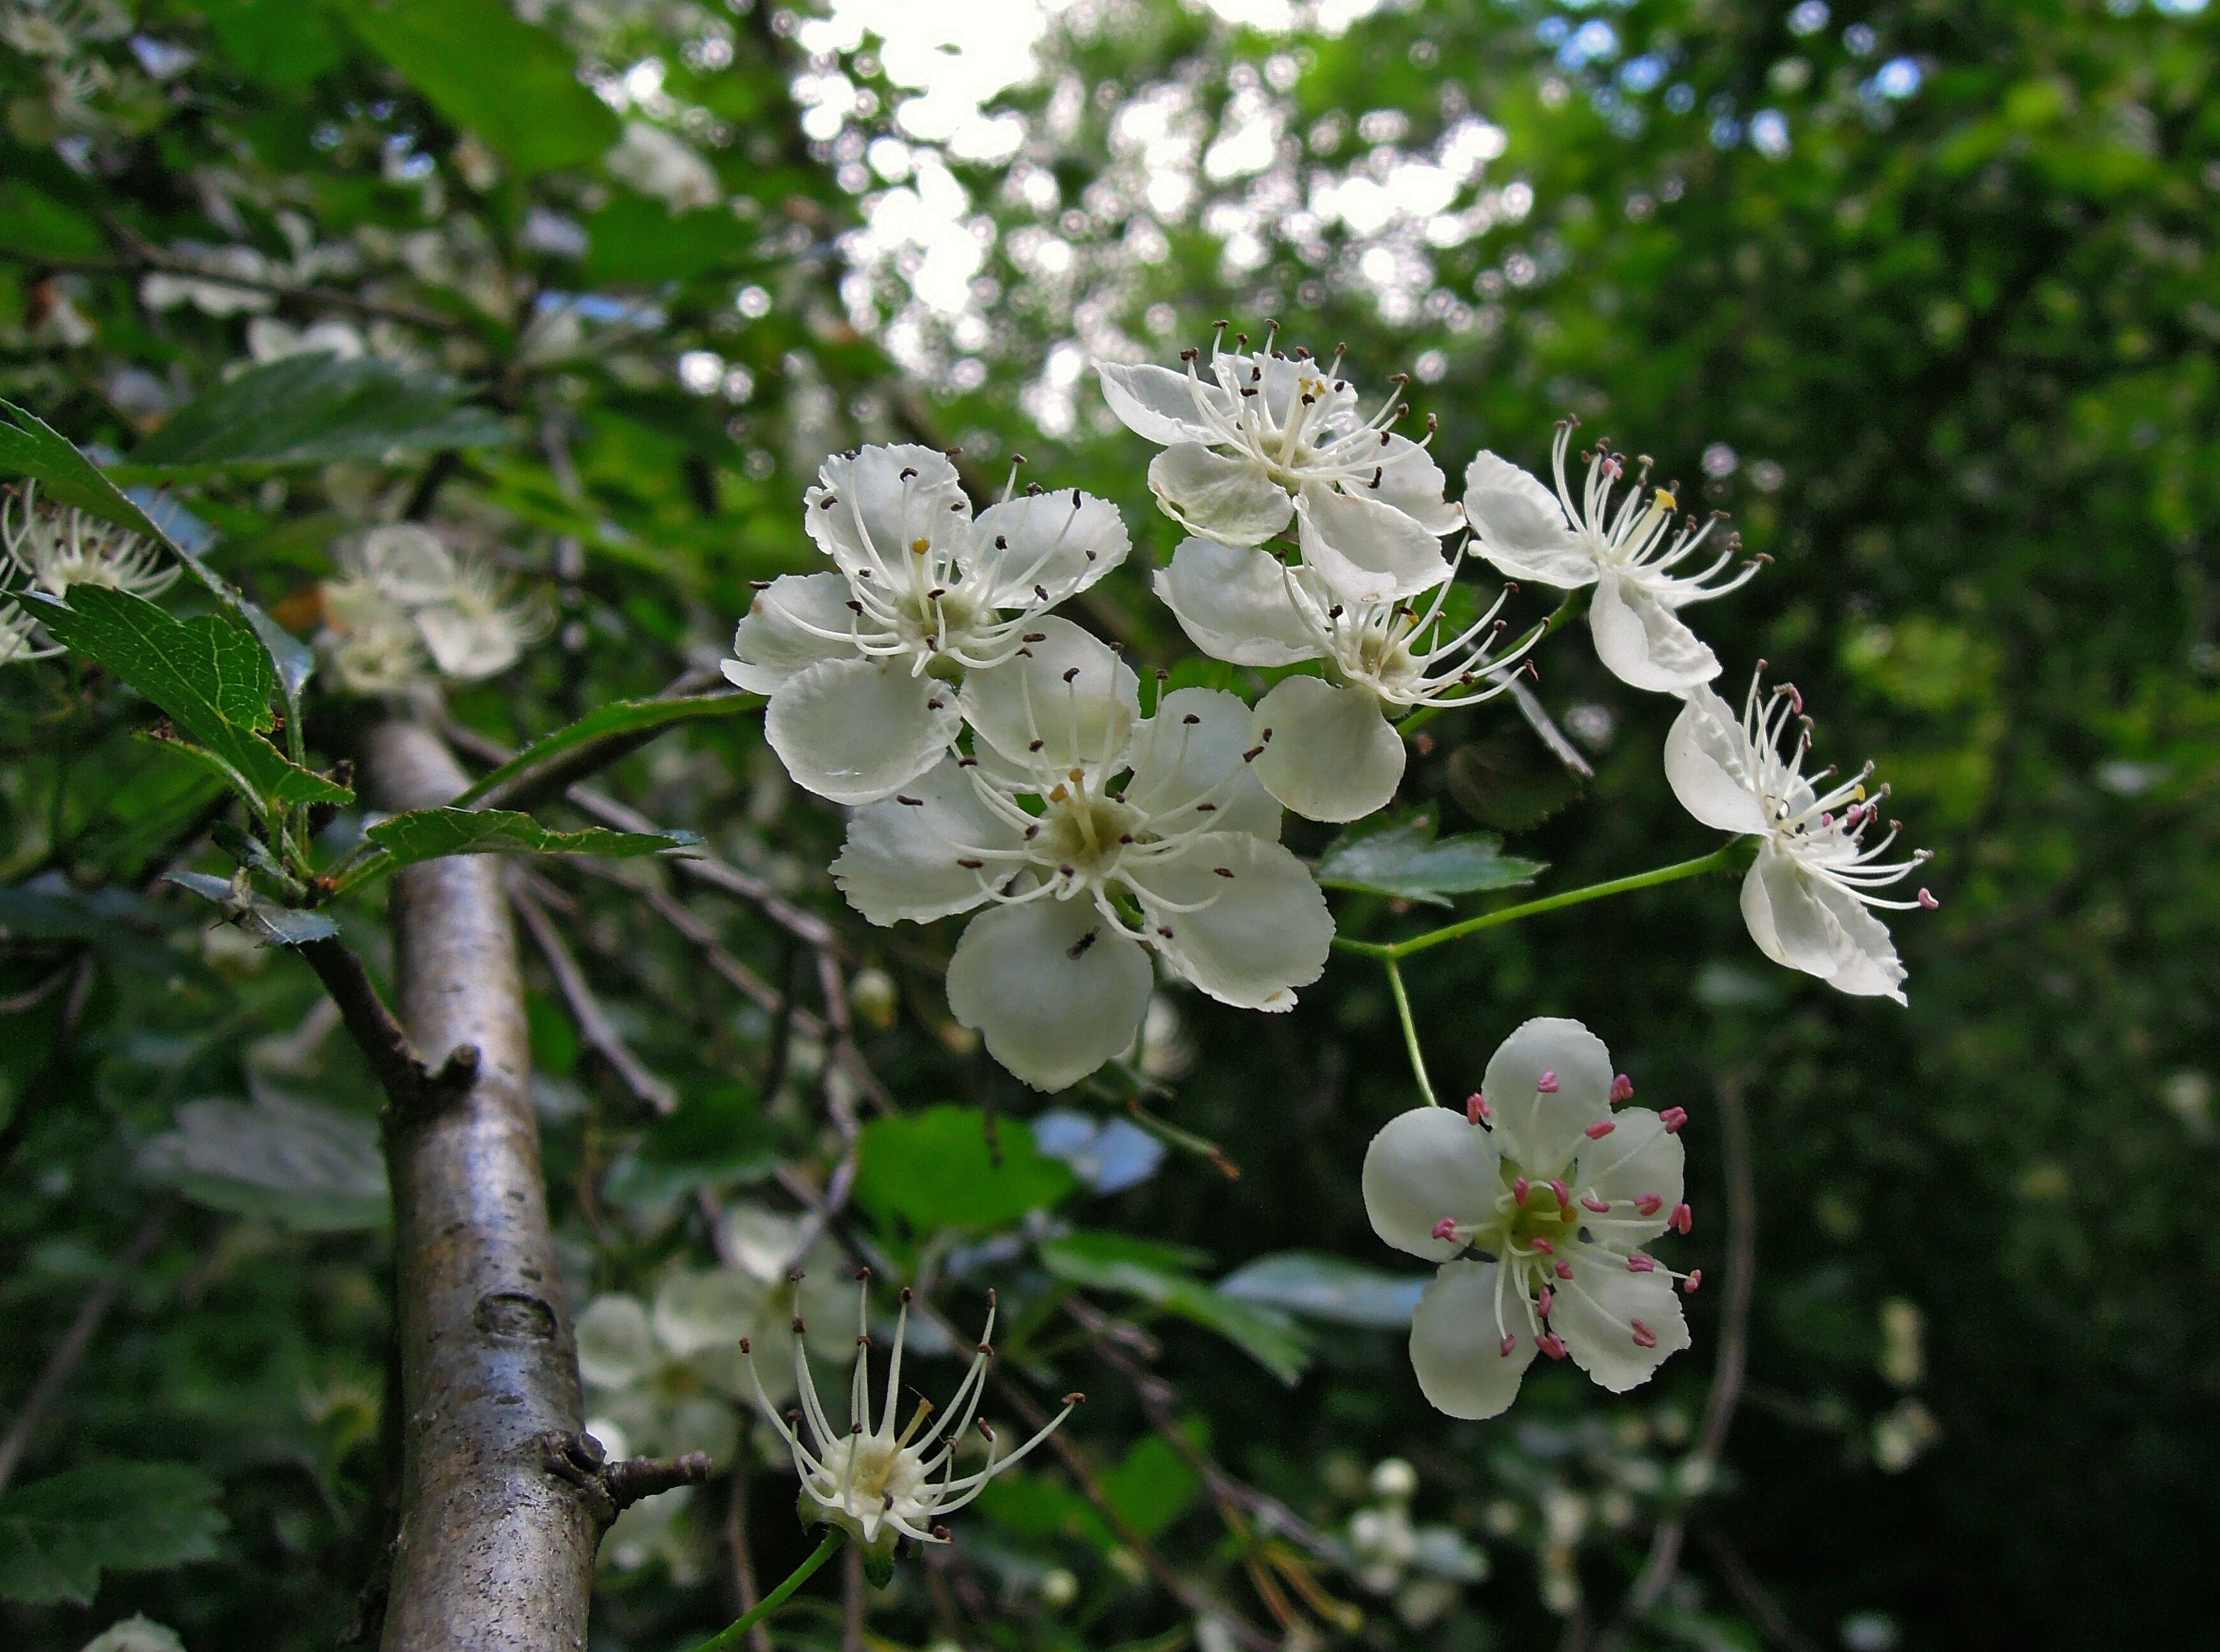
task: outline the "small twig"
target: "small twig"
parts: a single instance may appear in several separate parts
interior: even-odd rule
[[[749,1541],[746,1516],[748,1450],[745,1444],[734,1455],[726,1518],[726,1537],[732,1561],[733,1577],[739,1618],[755,1612],[761,1599]],[[749,1639],[752,1652],[774,1652],[768,1626],[759,1621],[750,1626]]]
[[[1819,1652],[1818,1647],[1788,1619],[1757,1578],[1737,1548],[1723,1534],[1707,1525],[1697,1528],[1696,1536],[1710,1555],[1727,1587],[1767,1640],[1791,1652]]]
[[[68,1329],[34,1384],[17,1414],[0,1439],[0,1489],[4,1489],[45,1414],[75,1373],[104,1318],[132,1274],[160,1240],[172,1207],[165,1200],[143,1221],[121,1256],[84,1301]]]
[[[673,1459],[637,1457],[608,1462],[599,1442],[589,1434],[551,1433],[539,1437],[542,1465],[552,1474],[578,1489],[598,1522],[605,1528],[626,1508],[640,1500],[681,1487],[706,1484],[711,1475],[708,1456],[697,1450]]]
[[[294,949],[317,975],[338,1009],[344,1025],[366,1058],[390,1102],[390,1123],[404,1125],[469,1090],[477,1075],[481,1055],[475,1044],[457,1044],[437,1070],[428,1068],[379,994],[358,954],[335,937],[303,943]]]
[[[5,1170],[28,1137],[34,1123],[59,1093],[59,1075],[50,1070],[46,1082],[19,1096],[3,1125],[0,1125],[0,1170]],[[82,951],[73,963],[74,976],[63,1011],[57,1047],[59,1059],[66,1059],[69,1044],[89,997],[97,970],[93,953]]]
[[[73,957],[32,987],[11,996],[0,1000],[0,1017],[14,1016],[34,1007],[58,991],[72,976],[78,967],[78,960]]]
[[[663,1117],[676,1112],[679,1099],[675,1087],[647,1069],[633,1052],[606,1013],[553,921],[517,870],[512,867],[505,881],[508,895],[545,959],[582,1038],[620,1079],[636,1101]]]

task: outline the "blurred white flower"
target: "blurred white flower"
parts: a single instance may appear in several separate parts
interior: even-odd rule
[[[952,682],[964,674],[1007,663],[1028,645],[1048,608],[1088,588],[1126,558],[1130,541],[1115,507],[1076,490],[1009,496],[974,517],[948,457],[920,446],[875,446],[826,459],[806,499],[806,527],[838,571],[783,576],[762,589],[738,628],[725,676],[743,689],[770,695],[765,735],[797,782],[835,801],[855,804],[882,799],[933,766],[961,726]]]
[[[1394,1247],[1444,1263],[1415,1312],[1409,1350],[1423,1392],[1437,1408],[1462,1419],[1492,1417],[1508,1408],[1537,1350],[1572,1359],[1601,1386],[1619,1393],[1646,1381],[1666,1356],[1689,1345],[1689,1333],[1672,1281],[1678,1277],[1639,1249],[1672,1227],[1686,1233],[1692,1218],[1682,1199],[1682,1149],[1676,1134],[1686,1113],[1612,1107],[1633,1093],[1628,1081],[1612,1074],[1606,1046],[1576,1020],[1537,1018],[1521,1025],[1498,1049],[1465,1113],[1424,1107],[1393,1119],[1373,1138],[1362,1173],[1366,1209],[1377,1234]],[[1460,1259],[1469,1249],[1483,1253],[1485,1261]]]
[[[896,1431],[910,1290],[903,1289],[882,1408],[874,1418],[870,1385],[869,1276],[861,1290],[847,1427],[834,1429],[795,1336],[793,1374],[800,1407],[781,1417],[758,1374],[754,1388],[761,1411],[788,1443],[801,1482],[804,1524],[831,1524],[856,1542],[874,1581],[882,1585],[890,1574],[894,1548],[902,1537],[924,1543],[946,1543],[950,1536],[938,1518],[975,1500],[993,1477],[1022,1461],[1065,1419],[1084,1396],[1067,1394],[1062,1411],[1033,1437],[1005,1455],[993,1430],[977,1413],[992,1350],[993,1306],[970,1368],[938,1422],[927,1425],[936,1408],[921,1396],[909,1422]],[[984,1467],[959,1476],[955,1465],[957,1452],[975,1421],[989,1448]],[[758,1369],[751,1343],[741,1343],[751,1372]],[[793,1331],[805,1328],[797,1298]]]
[[[59,58],[74,55],[85,43],[113,40],[128,33],[133,24],[128,9],[115,0],[11,0],[0,7],[0,41],[26,56]]]
[[[1715,654],[1678,618],[1677,609],[1736,589],[1755,575],[1755,560],[1722,583],[1706,583],[1737,557],[1741,542],[1730,535],[1717,558],[1697,573],[1674,571],[1706,542],[1718,521],[1673,522],[1677,502],[1672,492],[1659,488],[1643,503],[1650,461],[1642,458],[1634,487],[1613,512],[1611,490],[1625,476],[1626,460],[1601,442],[1587,457],[1588,471],[1583,494],[1575,500],[1565,464],[1575,421],[1561,421],[1553,446],[1556,493],[1529,473],[1487,451],[1476,455],[1466,472],[1464,508],[1479,541],[1480,553],[1506,575],[1569,590],[1595,585],[1588,617],[1599,655],[1606,667],[1633,687],[1673,692],[1707,681],[1720,670]]]
[[[346,322],[332,320],[318,321],[300,328],[271,316],[259,315],[248,322],[246,337],[250,356],[259,364],[299,355],[322,353],[345,360],[365,355],[367,346],[360,333]]]
[[[716,205],[723,195],[714,171],[700,154],[674,135],[645,122],[633,121],[625,124],[620,142],[606,156],[605,165],[611,175],[640,192],[661,199],[674,212]]]
[[[1911,1466],[1941,1437],[1941,1427],[1930,1411],[1918,1399],[1906,1398],[1874,1423],[1872,1432],[1872,1446],[1875,1464],[1886,1473],[1901,1473]]]
[[[1691,687],[1667,740],[1664,767],[1676,796],[1696,819],[1719,830],[1761,837],[1761,847],[1742,885],[1741,908],[1754,940],[1774,962],[1811,974],[1853,995],[1886,995],[1903,1004],[1905,971],[1887,929],[1868,908],[1931,908],[1938,903],[1925,888],[1911,900],[1887,900],[1875,891],[1900,882],[1931,857],[1924,850],[1892,863],[1883,858],[1901,830],[1893,821],[1878,844],[1862,843],[1888,788],[1868,798],[1872,764],[1823,794],[1816,789],[1836,773],[1831,768],[1806,777],[1800,768],[1810,750],[1810,731],[1799,692],[1788,684],[1761,695],[1762,671],[1754,677],[1741,720],[1707,684]],[[1778,744],[1792,717],[1802,723],[1793,752],[1784,757]]]
[[[1288,566],[1267,551],[1190,538],[1155,578],[1155,589],[1198,646],[1214,658],[1251,666],[1323,660],[1326,677],[1291,676],[1276,684],[1255,708],[1251,739],[1265,748],[1255,764],[1258,778],[1280,802],[1308,819],[1340,823],[1369,815],[1391,800],[1405,769],[1406,750],[1388,719],[1416,706],[1476,704],[1506,690],[1511,680],[1507,670],[1543,634],[1539,629],[1500,653],[1490,651],[1501,633],[1495,621],[1504,597],[1462,627],[1450,627],[1444,618],[1455,584],[1445,582],[1422,608],[1403,600],[1363,603],[1342,598],[1314,566]]]
[[[421,677],[426,660],[440,675],[456,682],[477,682],[507,669],[552,627],[553,614],[537,597],[510,602],[508,583],[498,571],[474,558],[459,557],[427,529],[407,523],[375,527],[340,553],[343,577],[322,588],[327,631],[318,639],[340,682],[352,693],[393,692]]]
[[[182,565],[137,534],[70,507],[40,508],[34,483],[25,483],[20,496],[0,493],[0,544],[4,544],[5,562],[0,564],[0,591],[22,579],[23,587],[60,598],[75,586],[97,586],[149,599],[169,589],[183,571]],[[33,647],[31,616],[13,602],[0,609],[0,660],[35,658],[59,651]]]
[[[959,1024],[979,1030],[999,1062],[1033,1087],[1050,1091],[1075,1082],[1131,1045],[1151,999],[1150,951],[1209,996],[1234,1007],[1284,1012],[1323,970],[1333,926],[1310,871],[1277,842],[1281,811],[1250,771],[1250,708],[1232,694],[1192,688],[1165,695],[1152,718],[1139,720],[1135,676],[1106,645],[1062,620],[1041,619],[1034,643],[1005,666],[972,675],[963,692],[963,709],[977,736],[976,756],[944,759],[902,793],[857,813],[832,873],[849,901],[873,922],[925,921],[990,905],[965,931],[947,971],[950,1004]]]
[[[1356,390],[1339,372],[1340,357],[1323,365],[1304,351],[1225,352],[1222,330],[1212,347],[1207,383],[1198,371],[1199,351],[1184,351],[1185,374],[1151,365],[1096,364],[1106,398],[1113,412],[1132,431],[1166,447],[1149,468],[1150,486],[1165,512],[1195,534],[1232,546],[1259,545],[1295,521],[1304,561],[1344,601],[1382,603],[1430,589],[1451,577],[1438,541],[1462,527],[1462,513],[1444,500],[1445,480],[1425,446],[1392,432],[1410,409],[1393,396],[1370,420],[1359,417]]]

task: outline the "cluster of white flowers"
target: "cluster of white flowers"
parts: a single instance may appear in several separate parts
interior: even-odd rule
[[[510,601],[506,580],[496,570],[472,558],[458,555],[429,531],[409,523],[375,527],[340,551],[341,578],[325,582],[321,592],[324,624],[316,643],[334,680],[348,693],[368,695],[400,692],[434,674],[455,682],[476,682],[505,670],[552,627],[552,614],[543,602],[530,599]]]
[[[0,494],[0,664],[46,658],[62,651],[42,639],[35,619],[9,593],[28,589],[61,598],[74,586],[99,586],[150,599],[169,588],[183,571],[182,565],[140,536],[71,507],[41,509],[35,483],[25,483],[21,495]]]
[[[1310,871],[1279,843],[1280,807],[1257,781],[1250,708],[1233,695],[1194,689],[1162,695],[1144,718],[1136,676],[1111,647],[1050,612],[1123,562],[1130,542],[1115,508],[1080,492],[1027,491],[972,516],[952,463],[928,448],[876,447],[827,460],[804,506],[810,533],[834,569],[771,582],[739,626],[726,676],[741,688],[770,695],[765,735],[795,780],[823,796],[859,807],[833,873],[848,900],[872,922],[923,921],[989,907],[964,932],[948,973],[951,1009],[1009,1070],[1044,1090],[1072,1084],[1130,1046],[1146,1012],[1154,976],[1150,954],[1207,994],[1234,1006],[1281,1011],[1324,969],[1332,923]]]
[[[115,0],[10,0],[0,9],[0,41],[26,56],[62,59],[74,55],[87,43],[115,40],[131,32],[131,12]]]

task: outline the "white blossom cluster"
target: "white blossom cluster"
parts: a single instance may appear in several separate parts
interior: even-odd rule
[[[544,604],[531,599],[512,600],[500,572],[472,557],[458,555],[428,530],[405,522],[373,527],[340,551],[342,576],[321,586],[323,623],[315,643],[337,686],[357,695],[397,693],[436,676],[459,683],[477,682],[507,669],[552,627],[552,615]]]
[[[34,483],[25,483],[20,496],[0,492],[0,664],[48,658],[59,652],[14,594],[28,591],[63,598],[72,586],[98,586],[150,599],[170,588],[184,568],[140,536],[72,507],[41,508]]]

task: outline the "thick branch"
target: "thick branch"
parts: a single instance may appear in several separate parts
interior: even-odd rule
[[[413,1107],[399,1094],[387,1141],[394,1203],[403,1414],[401,1518],[381,1645],[388,1652],[571,1652],[584,1644],[593,1557],[602,1527],[587,1499],[546,1466],[543,1438],[579,1433],[582,1409],[574,1337],[546,1212],[536,1123],[529,1094],[528,1044],[517,955],[497,859],[466,857],[404,868],[395,878],[391,898],[401,1024],[410,1051],[480,1051],[472,1082],[435,1107]],[[393,722],[372,732],[367,770],[377,804],[397,811],[442,804],[463,789],[466,777],[438,738],[422,726]],[[335,993],[352,1030],[364,1006]]]

